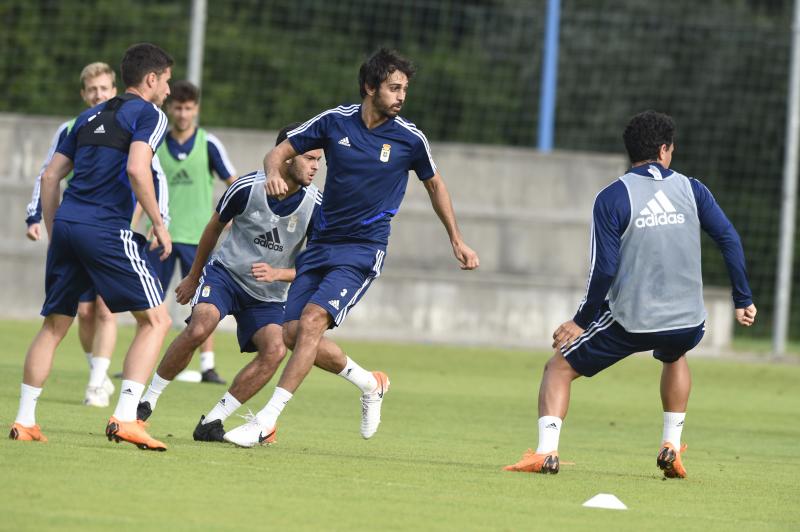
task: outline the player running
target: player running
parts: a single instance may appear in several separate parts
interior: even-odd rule
[[[191,299],[193,307],[187,328],[171,343],[138,408],[139,419],[149,419],[165,387],[189,364],[195,348],[207,339],[224,316],[233,315],[237,322],[237,335],[241,352],[257,352],[256,357],[239,372],[228,391],[207,415],[201,417],[193,433],[194,439],[200,441],[223,441],[223,422],[240,406],[251,398],[271,379],[286,354],[282,333],[286,295],[295,275],[294,262],[312,227],[312,220],[318,211],[322,194],[312,182],[319,168],[323,150],[315,149],[282,162],[278,172],[288,187],[286,195],[280,199],[266,196],[264,172],[253,173],[242,177],[224,194],[203,233],[191,270],[176,289],[178,303],[185,304]],[[214,256],[208,260],[224,228],[232,221],[231,230]],[[287,132],[301,124],[286,126],[277,136],[277,144],[285,140]],[[262,438],[266,442],[274,441],[275,435],[273,431]]]
[[[504,467],[510,471],[554,473],[559,471],[558,445],[561,426],[569,405],[571,382],[581,376],[590,377],[634,353],[653,350],[653,356],[663,363],[660,388],[663,411],[663,437],[656,463],[667,478],[683,478],[687,475],[680,456],[686,446],[680,444],[691,385],[691,376],[685,354],[699,343],[704,334],[706,314],[702,291],[700,228],[709,234],[722,252],[732,284],[736,320],[743,326],[753,325],[756,314],[746,274],[744,254],[739,236],[707,188],[697,180],[669,169],[674,149],[675,124],[670,116],[647,110],[633,117],[626,128],[623,137],[632,166],[627,173],[599,193],[594,203],[591,239],[591,266],[587,292],[573,319],[560,325],[553,334],[555,353],[546,365],[539,392],[538,446],[535,452],[528,450],[518,463]]]
[[[128,441],[142,449],[167,450],[164,444],[150,437],[142,423],[136,421],[136,411],[146,380],[151,373],[170,323],[163,299],[163,293],[152,266],[146,258],[144,236],[130,231],[130,221],[137,199],[151,221],[155,238],[164,248],[161,260],[171,252],[171,239],[160,211],[154,184],[154,154],[163,139],[168,120],[159,108],[169,93],[172,59],[164,50],[152,44],[142,43],[130,47],[125,53],[121,66],[123,80],[128,88],[123,96],[113,98],[84,112],[77,118],[73,128],[58,148],[42,177],[42,214],[50,239],[46,268],[45,299],[42,311],[44,322],[26,355],[19,411],[10,432],[10,439],[47,441],[35,420],[35,406],[51,368],[56,348],[67,332],[74,318],[81,293],[94,286],[113,312],[131,311],[137,323],[136,333],[126,356],[119,400],[106,428],[108,440]],[[59,207],[59,182],[74,168],[74,175]]]
[[[171,93],[165,107],[171,125],[163,144],[159,147],[157,154],[167,177],[169,196],[170,233],[173,243],[173,251],[167,259],[159,264],[157,259],[160,249],[150,250],[150,257],[165,291],[173,275],[176,263],[180,259],[181,278],[187,277],[194,260],[203,230],[213,211],[213,192],[214,178],[212,172],[229,187],[236,179],[236,171],[228,158],[226,150],[217,137],[195,124],[200,110],[200,90],[189,81],[182,80],[171,84]],[[200,366],[202,382],[225,384],[224,380],[216,373],[212,334],[200,345]]]
[[[115,318],[93,287],[80,296],[78,308],[78,336],[88,362],[90,374],[84,398],[84,404],[88,406],[105,407],[109,406],[109,397],[116,390],[107,373],[116,340],[117,331]],[[81,96],[88,107],[93,107],[117,95],[114,71],[106,63],[96,62],[85,66],[80,74]],[[42,174],[50,162],[58,146],[72,129],[76,119],[76,117],[61,124],[55,134],[46,158],[36,179],[31,200],[27,207],[26,221],[27,227],[26,236],[34,242],[41,239],[41,203],[40,190]],[[67,180],[72,179],[69,173]]]
[[[389,236],[391,219],[397,212],[405,192],[409,171],[413,169],[429,193],[433,207],[448,233],[454,254],[462,269],[471,270],[479,267],[478,255],[465,244],[459,231],[447,188],[432,159],[427,139],[419,129],[399,116],[414,69],[413,65],[394,51],[380,49],[362,65],[359,73],[360,105],[343,106],[325,111],[290,132],[287,138],[264,157],[269,195],[281,196],[288,190],[278,171],[282,162],[308,150],[323,148],[328,168],[324,199],[308,248],[297,258],[297,277],[289,289],[284,326],[284,341],[293,353],[285,368],[272,398],[253,420],[225,434],[225,439],[243,447],[254,446],[265,435],[274,431],[278,417],[316,361],[327,370],[345,377],[360,389],[362,408],[361,433],[364,438],[371,438],[378,429],[382,402],[390,383],[386,373],[366,371],[344,354],[338,345],[323,336],[326,330],[340,325],[382,270]]]

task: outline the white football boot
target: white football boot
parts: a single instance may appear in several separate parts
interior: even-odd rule
[[[362,394],[361,399],[362,408],[361,429],[361,434],[364,439],[369,439],[377,432],[381,419],[381,408],[383,399],[386,392],[388,392],[390,383],[388,376],[384,373],[376,370],[372,375],[376,378],[377,384],[376,388],[371,392]]]
[[[83,402],[84,405],[102,408],[108,407],[110,403],[110,398],[109,394],[104,387],[100,386],[101,387],[87,387],[86,389],[85,398]]]
[[[271,444],[277,441],[276,435],[277,431],[276,427],[269,428],[265,428],[259,423],[254,415],[250,414],[244,416],[246,423],[224,434],[223,439],[240,447],[249,448],[259,445]]]

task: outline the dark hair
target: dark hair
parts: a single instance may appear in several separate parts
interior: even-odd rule
[[[277,146],[282,142],[288,138],[288,134],[291,130],[295,129],[303,124],[302,122],[294,122],[287,125],[282,129],[280,131],[277,137],[275,145]]]
[[[410,81],[416,71],[416,68],[411,61],[401,56],[397,51],[385,48],[381,48],[365,61],[361,66],[359,70],[359,86],[361,98],[364,98],[367,94],[365,86],[377,89],[381,84],[392,73],[398,70],[405,74]]]
[[[165,51],[161,48],[151,43],[141,43],[133,45],[127,49],[122,59],[121,68],[122,77],[123,81],[127,87],[134,87],[141,83],[147,74],[153,72],[160,75],[168,68],[174,64],[173,58]]]
[[[665,144],[670,145],[674,143],[675,135],[675,121],[668,115],[651,110],[647,110],[636,115],[631,118],[623,134],[624,143],[631,163],[658,159],[660,147]]]
[[[195,102],[199,103],[200,97],[200,89],[190,81],[186,80],[181,80],[171,83],[169,100],[182,103],[189,102]]]

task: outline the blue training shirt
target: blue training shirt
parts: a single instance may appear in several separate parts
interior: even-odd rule
[[[109,102],[103,102],[79,115],[73,128],[56,150],[74,161],[73,177],[64,193],[63,200],[54,219],[93,225],[109,229],[128,229],[136,202],[127,173],[128,152],[102,146],[87,146],[77,147],[77,134],[83,127],[91,127],[91,121]],[[116,123],[131,134],[131,142],[140,141],[146,142],[154,153],[164,138],[167,126],[167,117],[156,105],[137,96],[123,103],[116,113]]]
[[[592,252],[590,273],[586,295],[573,319],[576,324],[585,329],[593,320],[606,298],[618,269],[621,239],[631,221],[631,207],[627,189],[622,180],[617,180],[599,193],[594,202],[591,241]],[[736,308],[743,308],[752,304],[752,296],[748,282],[743,249],[739,235],[718,204],[708,188],[695,178],[689,178],[697,208],[697,212],[701,227],[715,242],[721,251],[730,277],[733,299]],[[628,171],[649,177],[648,167],[656,166],[664,178],[671,175],[672,171],[657,164],[650,163],[629,169]]]
[[[392,118],[372,130],[368,129],[361,118],[361,104],[337,107],[321,113],[288,133],[288,139],[296,152],[301,154],[313,149],[324,149],[327,167],[325,190],[320,216],[316,217],[312,243],[368,242],[385,246],[388,242],[391,218],[397,213],[405,193],[409,171],[414,170],[420,180],[427,180],[435,175],[436,169],[426,137],[415,125],[399,117]]]

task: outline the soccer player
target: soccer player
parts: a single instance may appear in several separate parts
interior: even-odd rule
[[[278,173],[287,185],[287,194],[281,199],[266,196],[264,172],[252,173],[242,177],[224,194],[204,230],[190,271],[176,289],[177,301],[182,304],[192,301],[192,312],[188,325],[169,346],[138,408],[138,418],[145,421],[149,418],[166,386],[188,365],[196,348],[209,337],[223,317],[232,313],[237,322],[237,335],[241,352],[257,352],[256,357],[239,372],[228,391],[206,416],[201,416],[192,436],[199,441],[223,441],[223,422],[242,404],[249,400],[271,379],[287,352],[281,334],[287,290],[295,275],[294,262],[311,228],[311,223],[321,201],[321,191],[311,183],[319,168],[322,150],[314,149],[282,162]],[[207,261],[224,228],[232,221],[231,229],[217,253]],[[297,128],[298,123],[286,127],[278,134],[277,143],[284,141],[288,131]],[[263,439],[274,441],[274,431]]]
[[[504,467],[510,471],[557,473],[559,469],[558,444],[561,427],[568,408],[572,381],[581,376],[590,377],[634,353],[652,350],[655,358],[663,363],[660,388],[663,411],[663,438],[656,462],[667,478],[683,478],[687,475],[681,459],[681,437],[692,379],[685,354],[699,343],[704,334],[706,314],[702,291],[700,229],[709,234],[722,252],[731,280],[736,321],[744,326],[753,325],[756,314],[746,274],[744,254],[739,236],[709,191],[701,182],[670,169],[674,149],[675,125],[671,117],[651,110],[633,116],[622,136],[632,166],[625,174],[598,194],[594,203],[591,239],[591,265],[587,291],[573,319],[560,325],[553,334],[554,355],[546,364],[539,392],[538,446],[535,452],[529,450],[518,463]]]
[[[141,203],[152,224],[155,239],[164,249],[161,260],[171,252],[171,239],[160,211],[154,184],[154,154],[162,140],[167,126],[167,118],[159,108],[169,93],[172,59],[162,48],[142,42],[125,51],[121,66],[122,78],[128,88],[123,96],[115,97],[84,112],[77,118],[73,128],[58,148],[42,177],[42,203],[43,219],[50,238],[46,268],[46,294],[42,312],[44,324],[29,348],[25,362],[19,410],[10,433],[11,439],[47,441],[35,420],[35,406],[51,368],[55,350],[73,321],[81,293],[94,285],[112,312],[131,311],[137,323],[136,333],[126,356],[119,400],[106,428],[108,440],[128,441],[143,449],[166,450],[166,446],[148,435],[142,423],[136,422],[136,409],[147,378],[151,373],[170,323],[163,299],[163,293],[152,266],[146,258],[144,236],[129,230],[135,200]],[[73,169],[74,175],[59,207],[59,182]]]
[[[172,84],[170,96],[165,106],[171,127],[157,154],[167,177],[169,196],[170,233],[173,241],[172,255],[158,265],[158,249],[150,251],[150,258],[156,269],[165,292],[172,277],[176,262],[180,259],[182,279],[187,276],[192,265],[203,230],[213,211],[213,172],[229,186],[236,180],[236,171],[228,158],[226,150],[217,137],[195,124],[200,110],[200,91],[193,83],[183,80]],[[216,372],[213,348],[213,335],[209,335],[200,347],[200,366],[202,382],[225,384]]]
[[[85,393],[84,404],[97,407],[105,407],[109,405],[109,397],[115,389],[107,373],[116,340],[117,331],[115,318],[93,287],[80,296],[78,308],[78,327],[79,339],[86,356],[90,371],[89,380]],[[114,71],[106,63],[96,62],[85,66],[80,74],[81,96],[88,107],[93,107],[117,95]],[[40,187],[42,174],[52,158],[58,146],[72,128],[76,119],[74,118],[60,125],[54,136],[46,158],[36,179],[31,201],[27,206],[26,235],[33,242],[41,239],[41,208]]]
[[[325,368],[350,380],[360,389],[362,406],[361,434],[365,438],[371,438],[378,429],[382,401],[391,383],[383,372],[368,372],[349,359],[336,344],[323,336],[327,329],[340,326],[381,271],[384,261],[392,217],[397,213],[408,183],[408,172],[413,169],[428,191],[433,208],[446,229],[454,254],[462,269],[471,270],[479,267],[478,255],[464,242],[458,227],[447,188],[432,159],[427,139],[417,127],[399,116],[415,67],[393,50],[381,49],[362,64],[359,73],[360,105],[343,106],[325,111],[290,132],[287,139],[269,152],[265,158],[268,194],[279,196],[285,194],[287,188],[278,171],[282,161],[312,149],[323,148],[328,168],[323,203],[309,245],[297,260],[297,275],[288,294],[284,327],[284,342],[293,351],[272,398],[254,419],[226,434],[225,439],[242,446],[251,446],[273,431],[278,417],[316,361],[324,360]]]

